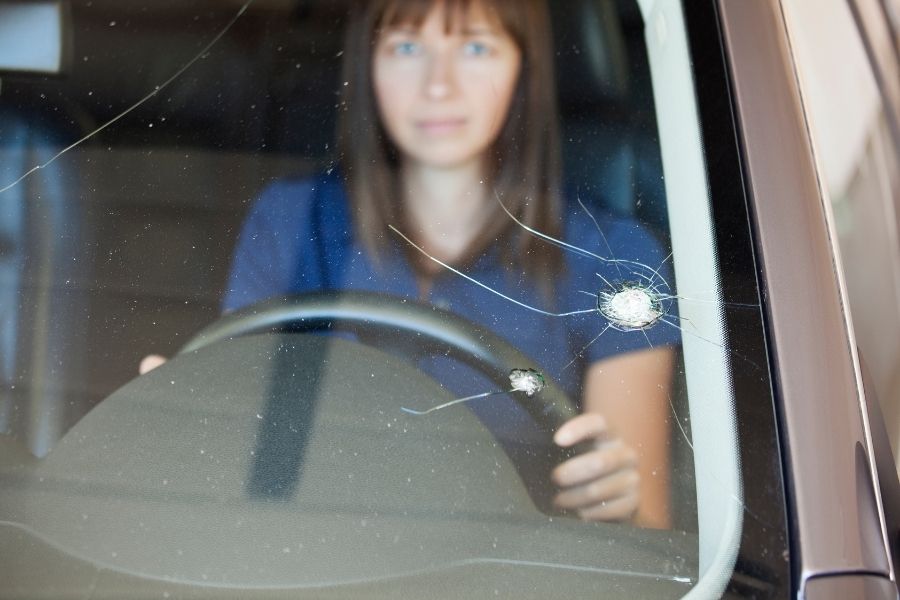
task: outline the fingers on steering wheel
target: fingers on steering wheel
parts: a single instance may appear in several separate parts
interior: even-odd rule
[[[590,482],[609,475],[623,469],[634,468],[637,464],[637,454],[619,439],[613,439],[605,442],[598,442],[593,450],[575,457],[557,466],[553,471],[551,475],[553,482],[558,486],[564,488]]]
[[[167,359],[161,355],[151,354],[144,357],[140,362],[138,370],[140,375],[143,375],[165,363]]]
[[[579,509],[577,512],[582,519],[590,521],[623,521],[632,518],[638,509],[639,499],[639,494],[636,492],[611,500],[602,502],[591,507]]]
[[[604,438],[608,433],[608,429],[606,421],[603,416],[597,413],[584,413],[570,419],[560,427],[554,436],[555,443],[563,447],[569,447],[582,441],[587,440],[595,440]]]
[[[589,482],[566,488],[558,493],[555,500],[556,505],[564,509],[584,509],[633,495],[637,497],[640,483],[640,476],[634,468],[627,468]]]

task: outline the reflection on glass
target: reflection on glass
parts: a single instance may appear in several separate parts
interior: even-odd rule
[[[809,7],[794,1],[786,3],[793,49],[801,66],[799,74],[806,108],[809,114],[813,141],[826,193],[833,210],[856,337],[865,367],[871,376],[888,428],[895,456],[900,456],[900,369],[900,341],[882,333],[900,326],[900,268],[894,258],[900,248],[898,209],[900,183],[895,166],[899,161],[896,134],[889,126],[889,93],[882,96],[849,6],[839,2],[823,2],[813,26],[796,26],[809,18]],[[887,48],[875,48],[876,56],[891,46],[886,38]]]

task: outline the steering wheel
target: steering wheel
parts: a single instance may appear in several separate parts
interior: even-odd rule
[[[180,354],[189,353],[218,341],[273,329],[299,331],[330,329],[336,326],[353,331],[363,340],[375,333],[390,333],[394,349],[410,357],[438,352],[475,368],[495,382],[499,389],[509,389],[509,371],[533,366],[533,361],[501,337],[451,312],[420,302],[373,292],[351,291],[325,291],[272,299],[226,315],[197,334],[181,349]],[[511,394],[541,427],[551,432],[578,413],[574,403],[560,387],[544,374],[546,383],[542,390],[532,396]],[[384,347],[385,336],[380,336],[378,345]]]

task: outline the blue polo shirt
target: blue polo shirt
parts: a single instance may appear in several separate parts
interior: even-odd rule
[[[386,293],[404,298],[421,300],[414,272],[406,257],[403,239],[390,240],[389,249],[376,263],[355,236],[343,185],[336,174],[324,174],[313,178],[277,181],[265,190],[246,218],[235,252],[223,305],[227,312],[276,296],[322,290],[356,290]],[[499,246],[493,243],[465,269],[466,274],[503,295],[549,312],[560,313],[597,308],[597,292],[621,281],[648,281],[666,293],[674,289],[670,264],[659,242],[645,227],[633,220],[595,213],[596,222],[574,202],[565,211],[563,240],[608,260],[564,250],[565,269],[550,284],[551,295],[531,283],[522,270],[503,263]],[[578,400],[585,366],[608,357],[651,347],[677,344],[680,340],[678,328],[661,322],[642,330],[624,331],[613,326],[596,310],[578,316],[556,317],[533,312],[480,287],[449,271],[438,273],[425,300],[452,311],[499,334],[523,352]],[[493,390],[494,385],[473,374],[463,365],[441,364],[439,358],[423,369],[461,396]],[[497,424],[493,429],[519,428],[526,416],[508,397],[498,396],[469,404],[482,419]],[[635,262],[650,267],[637,269]],[[672,313],[666,320],[678,321]]]

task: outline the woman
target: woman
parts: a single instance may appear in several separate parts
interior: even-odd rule
[[[672,370],[672,337],[605,332],[596,313],[579,320],[549,317],[524,310],[448,272],[389,231],[394,226],[432,257],[463,270],[493,288],[530,305],[556,312],[585,307],[585,297],[574,290],[596,281],[597,263],[562,255],[559,249],[534,238],[505,214],[498,200],[526,225],[547,234],[597,246],[603,242],[632,259],[660,262],[656,242],[633,222],[602,219],[603,240],[590,219],[572,217],[561,198],[552,51],[545,3],[541,0],[371,0],[354,13],[347,32],[340,123],[341,171],[304,181],[280,181],[268,189],[249,214],[237,249],[224,305],[228,311],[277,295],[322,289],[369,289],[441,303],[501,334],[535,359],[551,375],[565,373],[579,380],[569,389],[580,393],[584,413],[563,424],[553,440],[564,448],[589,440],[594,448],[559,465],[551,476],[559,489],[555,503],[589,520],[631,520],[643,526],[669,526],[667,393]],[[508,409],[490,400],[480,411],[497,410],[496,421],[504,419]]]

